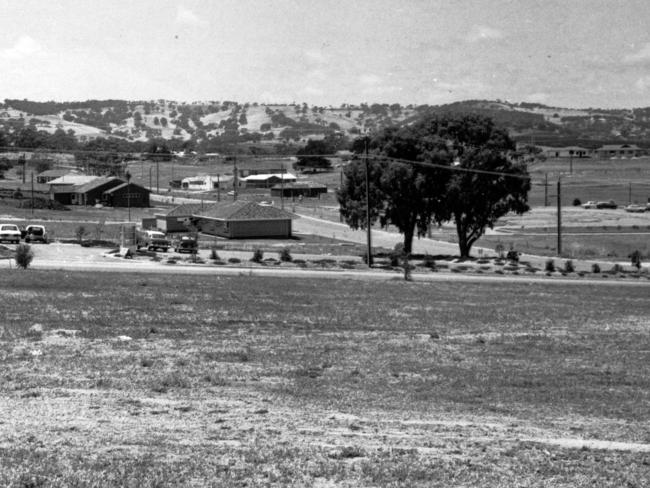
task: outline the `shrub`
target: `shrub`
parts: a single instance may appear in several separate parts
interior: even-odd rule
[[[623,272],[623,267],[619,264],[617,263],[616,262],[612,268],[611,272],[614,274]]]
[[[400,266],[401,262],[403,259],[405,254],[404,251],[404,245],[400,242],[395,245],[392,251],[389,256],[390,265],[394,267]]]
[[[635,250],[634,252],[630,254],[631,264],[639,270],[641,267],[641,262],[642,256],[640,252],[641,251]]]
[[[210,259],[215,261],[220,260],[220,258],[216,250],[217,249],[213,247],[211,250],[210,255]]]
[[[436,265],[435,259],[431,256],[427,254],[427,255],[424,256],[423,261],[423,266],[427,268],[434,269],[435,269]]]
[[[500,242],[498,242],[495,247],[495,251],[497,255],[500,259],[503,259],[505,255],[504,256],[505,249],[504,245]]]
[[[545,271],[551,273],[555,271],[555,264],[553,260],[552,259],[548,259],[545,263]]]
[[[579,198],[575,198],[573,201],[573,206],[580,206],[582,202],[581,201]]]
[[[279,253],[279,257],[280,261],[285,262],[291,262],[293,259],[291,255],[290,250],[288,247],[284,247]]]
[[[259,263],[263,261],[263,251],[259,248],[254,250],[252,258],[249,260],[252,262]]]
[[[600,273],[601,271],[601,269],[598,263],[593,263],[591,267],[592,274],[593,273]]]
[[[236,258],[232,257],[228,259],[228,263],[234,264],[238,264],[242,261],[238,258]]]
[[[31,263],[33,259],[33,252],[28,244],[19,244],[15,251],[15,262],[18,267],[23,269],[27,269]]]
[[[564,272],[569,273],[571,273],[575,271],[575,266],[571,259],[564,261],[564,269],[563,267]]]
[[[513,249],[509,250],[506,256],[507,260],[513,263],[517,263],[519,262],[520,254],[519,252]]]
[[[86,228],[82,225],[81,225],[77,227],[75,231],[75,235],[79,243],[81,244],[85,235],[87,234],[87,232]]]

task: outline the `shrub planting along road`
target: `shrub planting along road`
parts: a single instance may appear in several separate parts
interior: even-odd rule
[[[2,343],[0,485],[5,486],[433,486],[517,487],[522,486],[647,486],[650,482],[650,306],[646,286],[575,285],[558,283],[420,283],[173,275],[101,274],[67,271],[7,270],[0,274],[0,293],[3,298]]]

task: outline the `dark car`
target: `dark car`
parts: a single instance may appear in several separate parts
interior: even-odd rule
[[[600,209],[614,209],[618,208],[618,206],[615,202],[614,200],[610,200],[606,201],[601,201],[597,202],[597,208]]]
[[[183,236],[174,242],[174,251],[180,253],[186,252],[191,253],[198,253],[198,244],[197,240],[193,237],[189,236]]]
[[[25,229],[24,241],[28,243],[33,242],[37,242],[48,243],[48,237],[47,232],[44,226],[40,225],[28,225]]]

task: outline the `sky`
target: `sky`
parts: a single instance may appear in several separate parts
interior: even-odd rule
[[[470,99],[498,99],[513,102],[535,102],[562,107],[632,108],[650,106],[650,2],[644,0],[181,0],[0,0],[0,98],[66,101],[115,98],[128,100],[225,101],[272,103],[304,103],[321,106],[364,103],[441,104]]]

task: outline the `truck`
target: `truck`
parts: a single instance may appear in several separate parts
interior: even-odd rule
[[[184,235],[177,238],[174,242],[173,247],[175,252],[179,253],[188,252],[186,253],[196,254],[198,251],[198,242],[196,238],[188,235]]]
[[[136,229],[136,249],[144,248],[150,251],[161,250],[166,253],[171,246],[171,243],[164,233],[157,230],[148,230]]]

